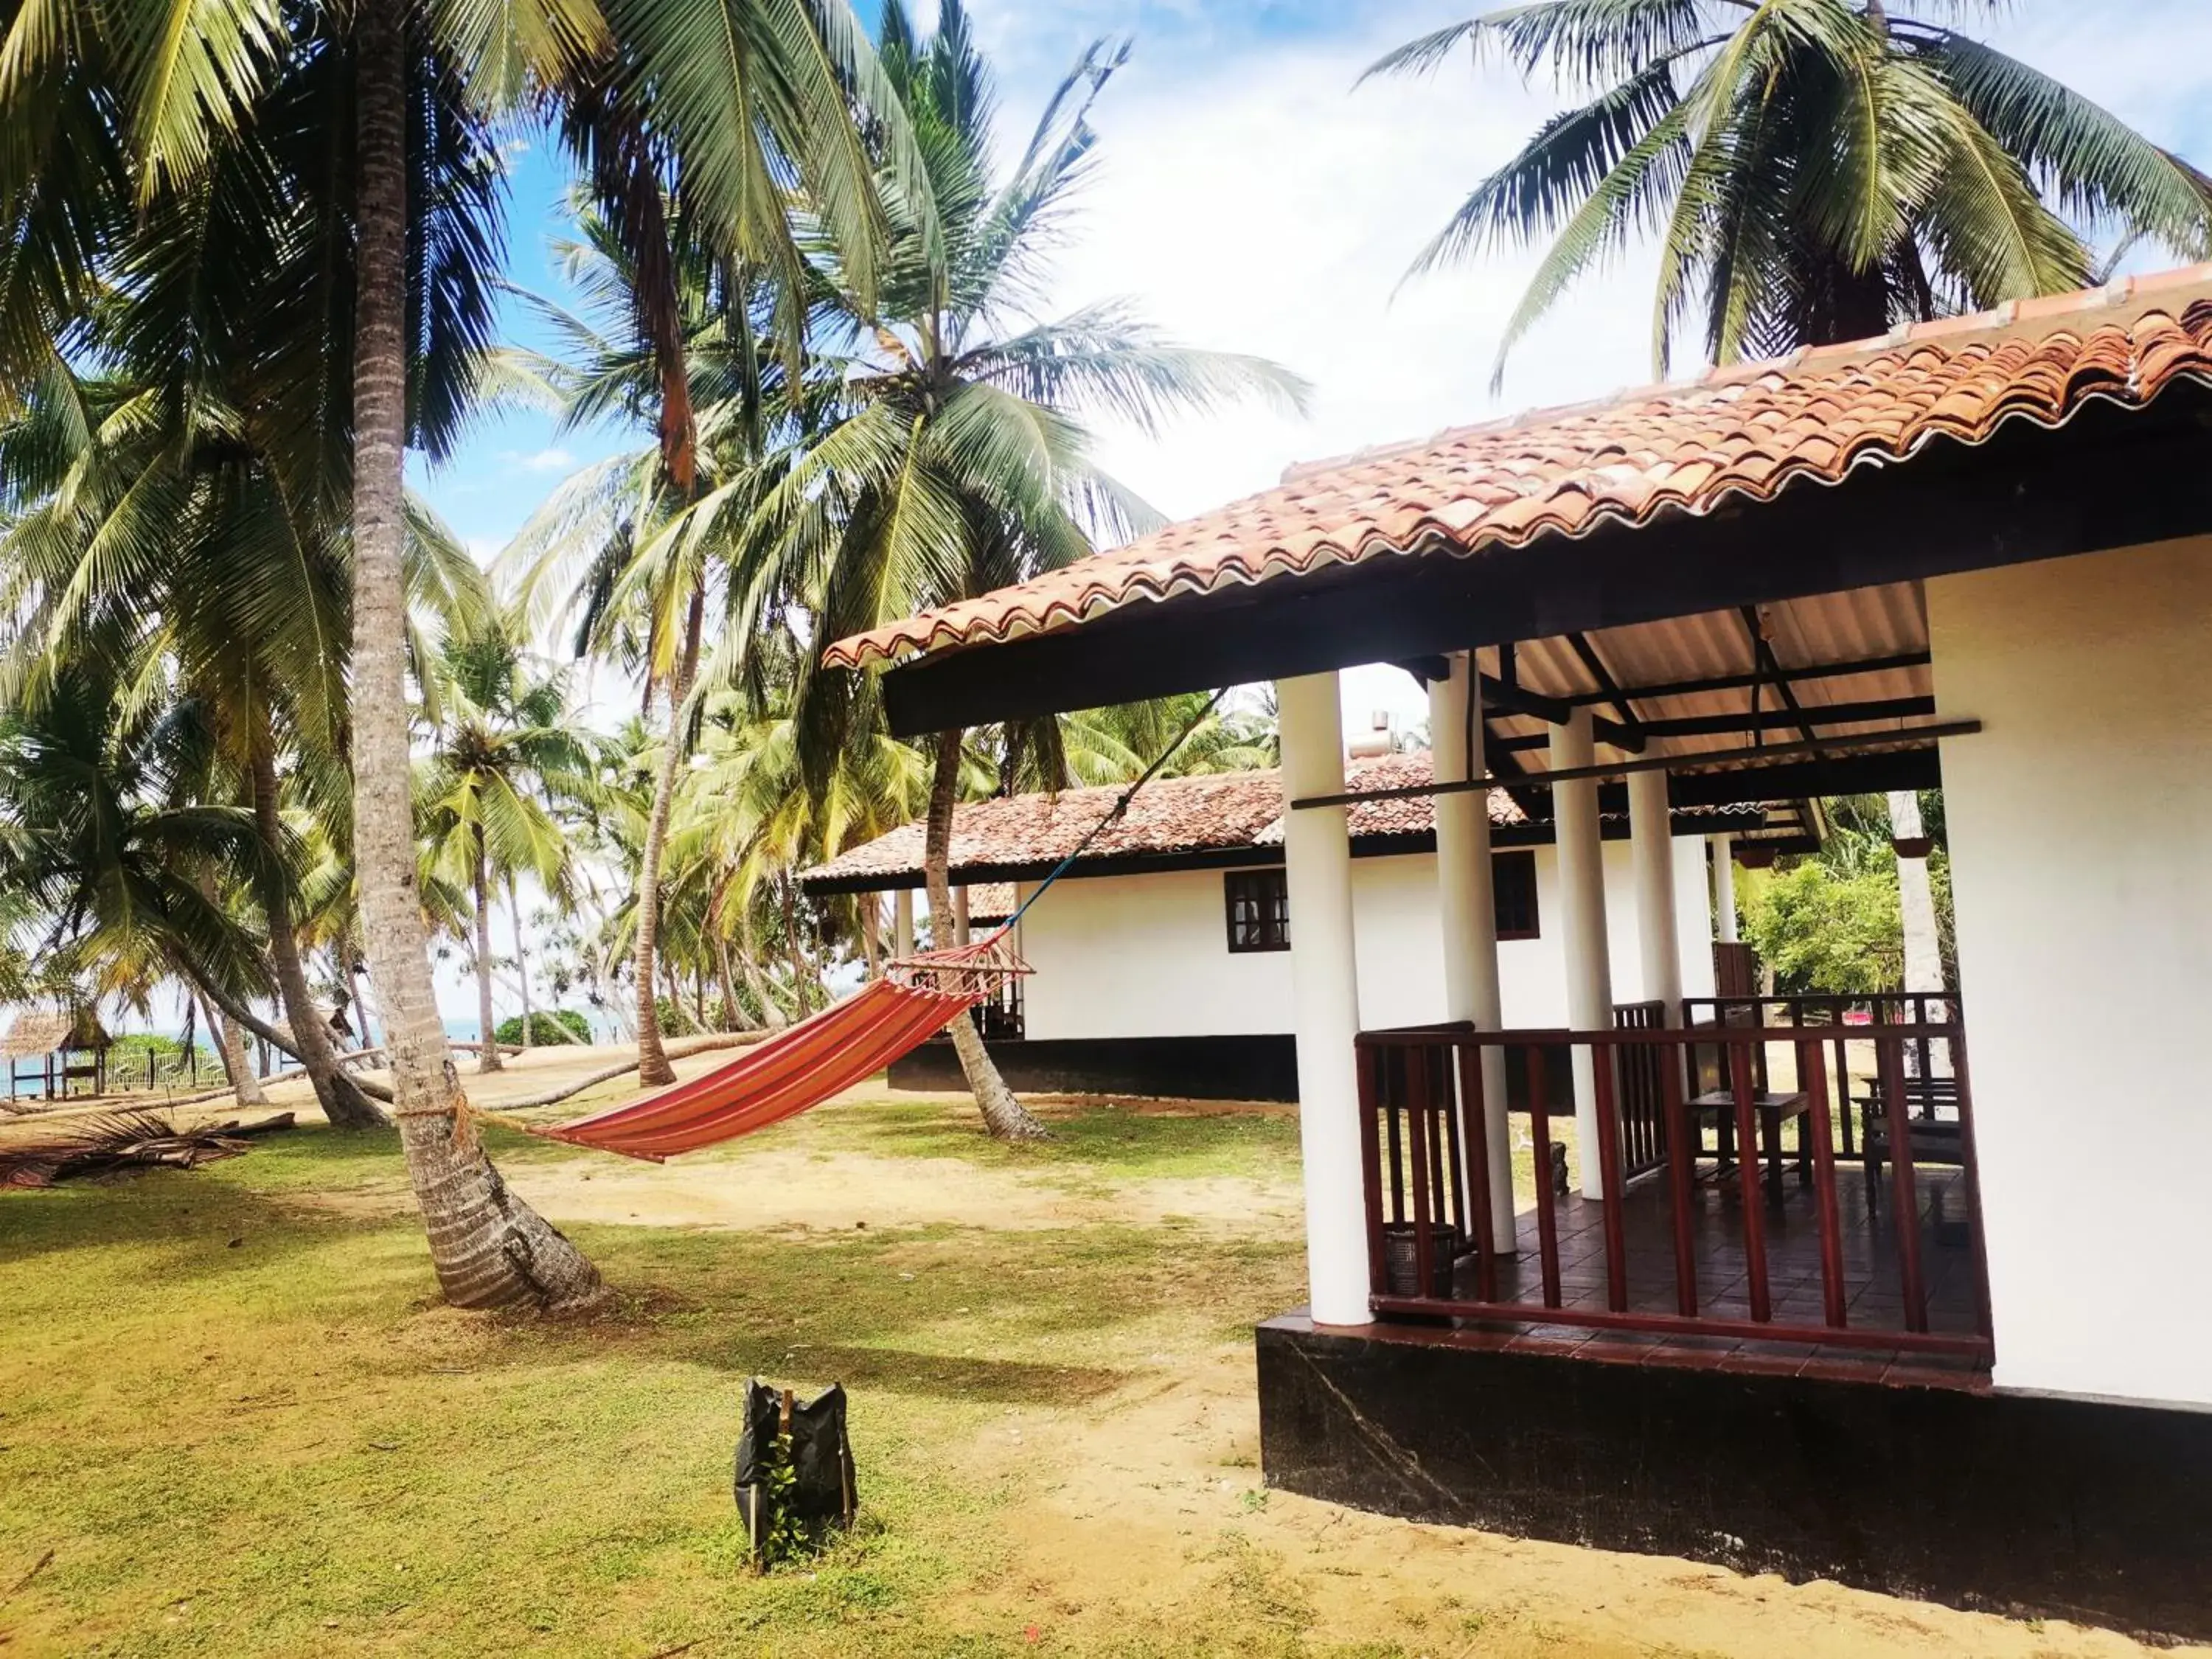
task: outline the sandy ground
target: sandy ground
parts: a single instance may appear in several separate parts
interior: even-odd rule
[[[1544,1654],[1583,1659],[1662,1654],[1830,1659],[1830,1656],[1989,1656],[1990,1659],[2072,1659],[2149,1652],[2125,1638],[2063,1624],[2009,1621],[1814,1583],[1800,1586],[1673,1559],[1632,1556],[1388,1519],[1264,1490],[1259,1482],[1257,1415],[1249,1340],[1231,1340],[1204,1354],[1132,1356],[1127,1388],[1077,1408],[1012,1408],[969,1449],[973,1468],[1002,1473],[1016,1506],[1002,1524],[1013,1552],[1002,1583],[980,1598],[1039,1634],[1109,1636],[1117,1628],[1194,1631],[1232,1605],[1241,1619],[1278,1617],[1316,1642],[1391,1641],[1431,1659]],[[1014,1230],[1184,1218],[1201,1227],[1295,1238],[1300,1220],[1296,1186],[1223,1178],[1133,1180],[1068,1192],[1030,1170],[985,1169],[962,1160],[754,1148],[741,1159],[649,1167],[608,1158],[509,1167],[514,1186],[555,1219],[646,1225],[819,1230],[943,1224]],[[525,1057],[499,1077],[465,1076],[471,1099],[490,1107],[607,1064],[606,1052],[548,1051]],[[408,1195],[395,1182],[323,1200],[349,1207],[404,1207]],[[582,1104],[598,1106],[635,1091],[622,1083],[595,1090]],[[678,1061],[686,1078],[726,1057],[706,1053]],[[301,1085],[273,1091],[279,1107],[299,1107]],[[202,1111],[234,1115],[222,1101]]]
[[[1666,1654],[1826,1659],[1876,1655],[2017,1656],[2022,1659],[2146,1654],[2149,1650],[2115,1634],[2058,1623],[2013,1622],[1818,1583],[1799,1585],[1673,1559],[1620,1554],[1445,1527],[1420,1526],[1256,1488],[1258,1427],[1249,1349],[1231,1348],[1187,1375],[1166,1372],[1082,1413],[1008,1413],[1005,1428],[988,1432],[975,1455],[1043,1467],[1043,1487],[1006,1521],[1007,1534],[1020,1540],[1015,1611],[1048,1632],[1053,1626],[1176,1626],[1216,1596],[1262,1584],[1259,1600],[1311,1618],[1308,1639],[1319,1644],[1395,1639],[1408,1655],[1601,1656]]]

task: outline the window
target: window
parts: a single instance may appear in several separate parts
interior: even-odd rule
[[[1230,872],[1225,876],[1224,887],[1229,951],[1233,953],[1289,950],[1290,945],[1286,871],[1279,868]]]
[[[1498,939],[1502,940],[1536,939],[1540,935],[1534,852],[1523,850],[1495,854],[1492,860],[1493,889]]]

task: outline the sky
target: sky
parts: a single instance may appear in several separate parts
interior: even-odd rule
[[[1551,88],[1456,56],[1429,78],[1354,84],[1364,65],[1401,42],[1468,14],[1468,0],[1396,0],[1351,5],[1310,0],[970,0],[978,38],[998,69],[1006,137],[1017,143],[1083,44],[1100,34],[1130,37],[1133,57],[1097,105],[1097,169],[1060,255],[1045,316],[1108,297],[1131,301],[1159,331],[1185,344],[1273,357],[1312,382],[1312,409],[1302,418],[1248,408],[1170,428],[1157,437],[1104,425],[1097,435],[1103,465],[1169,516],[1183,517],[1273,484],[1288,465],[1649,382],[1651,257],[1638,248],[1583,283],[1516,349],[1501,397],[1488,389],[1498,334],[1533,260],[1501,258],[1403,283],[1408,264],[1468,191],[1561,105]],[[1972,32],[2068,82],[2200,166],[2212,160],[2212,0],[2038,0],[1930,7],[1892,0],[1893,13],[1970,12]],[[562,433],[535,414],[488,420],[451,462],[418,480],[432,501],[483,558],[493,556],[571,468],[640,441],[622,432]],[[558,291],[546,248],[561,233],[558,178],[544,154],[525,149],[513,158],[511,246],[514,281],[541,291]],[[1347,726],[1384,708],[1410,724],[1425,711],[1410,678],[1378,668],[1345,676]]]

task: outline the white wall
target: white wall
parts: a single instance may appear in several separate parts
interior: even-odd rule
[[[1025,988],[1025,1035],[1037,1039],[1285,1033],[1291,1029],[1289,952],[1231,953],[1227,948],[1222,872],[1191,871],[1123,877],[1061,879],[1023,919],[1018,947],[1035,971]]]
[[[1982,1177],[1999,1386],[2212,1404],[2212,1293],[2203,1265],[2212,1242],[2212,1076],[2203,1042],[2212,1001],[2212,538],[1930,580],[1927,592],[1938,702],[1946,718],[1978,717],[1983,732],[1942,744],[1943,781]]]
[[[1221,871],[1061,880],[1024,920],[1020,949],[1036,972],[1026,988],[1026,1034],[1037,1039],[1280,1033],[1291,1030],[1289,952],[1231,953],[1227,948]],[[1355,859],[1353,874],[1362,1024],[1369,1028],[1435,1022],[1445,1018],[1439,906],[1433,854]],[[1557,1026],[1565,1023],[1565,969],[1560,953],[1556,860],[1549,846],[1534,850],[1540,938],[1500,944],[1504,1019],[1511,1027]],[[1678,917],[1685,994],[1711,995],[1712,978],[1704,843],[1698,837],[1674,838]],[[1642,997],[1628,844],[1606,842],[1605,862],[1616,1001]]]

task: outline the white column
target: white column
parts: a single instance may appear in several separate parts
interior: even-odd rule
[[[1369,1322],[1370,1273],[1367,1262],[1354,1040],[1359,1020],[1347,811],[1342,807],[1289,810],[1291,799],[1343,792],[1345,774],[1338,676],[1330,672],[1277,682],[1285,818],[1285,858],[1311,1311],[1317,1324],[1349,1325]]]
[[[1612,1027],[1612,994],[1602,855],[1596,780],[1581,779],[1555,786],[1553,790],[1570,1026],[1577,1030],[1604,1030]],[[1587,1199],[1602,1199],[1592,1051],[1579,1047],[1572,1052],[1572,1066],[1582,1194]],[[1595,763],[1589,710],[1578,708],[1567,725],[1553,727],[1549,762],[1555,771],[1585,768]],[[1537,1148],[1537,1169],[1541,1179],[1547,1152]]]
[[[902,888],[896,891],[894,904],[895,957],[899,959],[909,958],[915,952],[915,893],[912,888]]]
[[[1503,1029],[1487,793],[1469,791],[1434,797],[1447,1019],[1469,1021],[1480,1030]],[[1468,653],[1453,655],[1449,678],[1430,682],[1430,729],[1436,782],[1458,782],[1486,775],[1480,694]],[[1490,1210],[1493,1248],[1510,1252],[1516,1245],[1510,1126],[1504,1051],[1491,1048],[1481,1052]]]
[[[1717,943],[1727,944],[1738,943],[1738,921],[1735,883],[1732,835],[1719,834],[1709,837],[1712,857]]]
[[[1632,773],[1627,779],[1631,819],[1632,862],[1644,1000],[1665,1002],[1663,1023],[1670,1026],[1679,1022],[1682,981],[1667,773],[1661,769]]]

